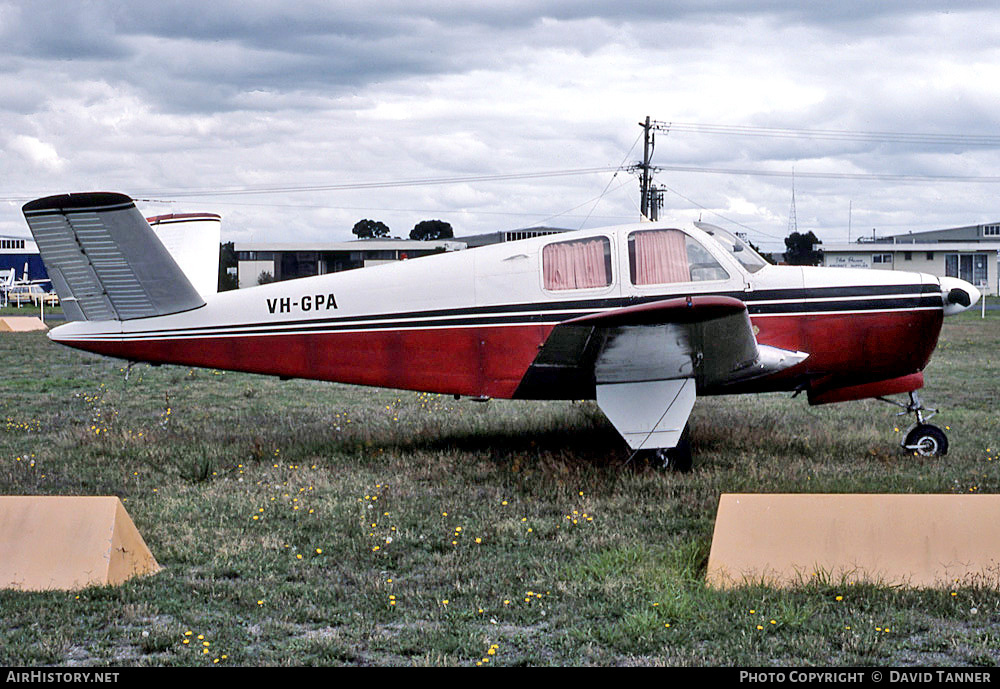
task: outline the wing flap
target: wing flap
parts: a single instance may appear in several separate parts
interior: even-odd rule
[[[676,447],[680,439],[696,399],[695,385],[692,378],[652,381],[618,384],[598,384],[597,389],[597,404],[633,450]]]

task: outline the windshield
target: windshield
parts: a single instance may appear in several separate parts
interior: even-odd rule
[[[736,235],[719,227],[698,221],[694,223],[696,227],[708,234],[731,255],[739,261],[744,268],[753,273],[768,265],[767,261],[751,248],[748,243]]]

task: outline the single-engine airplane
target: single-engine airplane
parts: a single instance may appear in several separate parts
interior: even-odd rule
[[[22,207],[69,322],[50,331],[49,338],[65,345],[136,362],[165,363],[476,397],[535,399],[594,399],[631,449],[682,471],[691,468],[687,423],[697,395],[786,391],[805,392],[811,405],[909,393],[909,404],[895,402],[917,418],[901,445],[925,456],[947,453],[947,438],[939,428],[926,423],[925,409],[916,394],[946,315],[961,312],[979,300],[979,290],[962,280],[907,272],[770,265],[736,235],[700,221],[690,228],[650,222],[531,238],[357,270],[321,275],[204,296],[197,292],[127,195],[96,192],[44,197]]]

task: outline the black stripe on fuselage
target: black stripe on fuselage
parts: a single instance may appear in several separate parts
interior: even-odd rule
[[[199,326],[128,333],[110,333],[87,335],[87,339],[143,340],[176,337],[186,338],[249,335],[270,335],[371,330],[511,325],[557,324],[569,319],[609,310],[681,297],[685,295],[647,296],[471,307],[384,314],[362,315],[210,326]],[[744,301],[751,316],[864,312],[943,308],[942,297],[938,285],[916,285],[763,290],[755,292],[722,292],[694,296],[728,296]]]

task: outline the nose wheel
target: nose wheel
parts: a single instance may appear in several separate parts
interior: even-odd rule
[[[939,428],[930,424],[916,424],[907,434],[902,444],[903,447],[925,457],[940,456],[947,454],[948,448],[948,441],[944,432]]]
[[[916,422],[908,428],[901,445],[905,449],[918,455],[926,457],[943,456],[948,452],[948,438],[942,429],[926,422],[937,414],[937,410],[924,406],[915,391],[908,393],[911,401],[907,404],[881,397],[877,398],[904,409],[897,416],[914,414]]]

